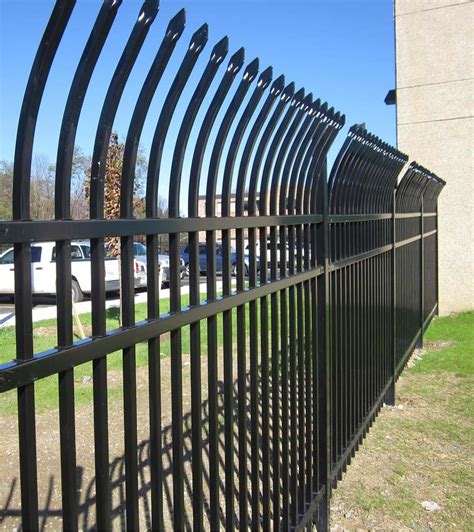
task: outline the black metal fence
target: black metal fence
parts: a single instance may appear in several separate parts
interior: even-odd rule
[[[244,67],[244,49],[239,49],[222,68],[229,47],[226,37],[214,47],[180,123],[174,144],[169,182],[169,218],[158,218],[157,199],[165,140],[180,97],[207,42],[206,24],[194,34],[160,111],[150,153],[146,186],[146,219],[134,219],[133,198],[137,149],[150,104],[185,24],[183,10],[170,21],[135,106],[126,139],[121,182],[120,219],[104,220],[104,177],[107,148],[116,112],[131,70],[158,9],[157,1],[146,0],[114,73],[99,118],[92,160],[90,220],[70,220],[71,165],[76,129],[91,76],[121,2],[105,0],[81,58],[69,94],[61,128],[56,169],[55,221],[30,221],[30,172],[36,121],[49,71],[74,5],[74,0],[58,0],[38,50],[21,110],[15,155],[13,221],[0,222],[0,244],[14,244],[16,336],[16,358],[0,367],[0,392],[17,388],[22,522],[24,529],[37,529],[39,513],[35,399],[35,380],[58,374],[62,519],[64,529],[77,529],[80,511],[77,482],[74,367],[89,361],[93,363],[93,411],[95,462],[93,526],[105,530],[112,526],[107,373],[107,355],[123,350],[124,467],[125,491],[123,510],[127,528],[136,529],[142,524],[138,499],[149,497],[149,527],[249,529],[327,528],[330,496],[384,402],[393,404],[396,379],[437,308],[437,199],[444,182],[413,162],[396,186],[407,157],[357,126],[352,127],[330,173],[326,174],[326,155],[345,118],[280,76],[272,83],[271,67],[259,74],[257,58]],[[57,347],[47,352],[33,353],[31,243],[54,240],[57,248]],[[73,342],[71,240],[91,239],[92,336],[82,342]],[[104,271],[104,238],[121,237],[122,327],[106,331]],[[137,433],[137,394],[136,345],[144,342],[148,345],[149,458],[143,467]],[[147,320],[135,323],[133,260],[133,235],[147,235]],[[159,293],[158,235],[170,236],[170,313],[161,315]],[[189,307],[182,308],[180,274],[180,235],[189,239]],[[184,412],[183,403],[183,331],[189,328],[191,412]],[[162,388],[160,338],[169,333],[171,349],[171,392]],[[200,300],[199,232],[206,232],[206,300]],[[171,464],[169,491],[170,521],[165,520],[165,453]],[[171,401],[172,421],[166,432],[161,420],[163,403]],[[208,109],[191,144],[191,131],[205,98]],[[215,243],[222,242],[222,279],[218,284]],[[206,186],[205,217],[198,217],[201,182]],[[181,187],[187,187],[188,217],[181,217]],[[144,466],[148,471],[149,487],[144,493],[138,483]],[[185,151],[192,154],[190,169],[183,178]],[[202,358],[207,360],[207,381],[202,380]],[[215,87],[212,83],[220,68],[225,71]],[[217,195],[222,206],[219,217],[216,212]],[[217,132],[210,146],[211,131]]]

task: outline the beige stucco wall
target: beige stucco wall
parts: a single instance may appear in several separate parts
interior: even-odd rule
[[[395,0],[396,59],[397,77],[397,122],[398,146],[414,160],[433,171],[447,182],[439,201],[439,260],[440,314],[474,308],[474,73],[474,2],[467,0]]]

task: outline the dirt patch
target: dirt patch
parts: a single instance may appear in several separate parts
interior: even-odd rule
[[[47,326],[43,327],[38,327],[34,329],[34,335],[38,337],[51,336],[55,336],[57,332],[57,330],[55,326]]]
[[[421,351],[425,352],[426,353],[428,351],[432,353],[440,350],[445,348],[452,347],[456,345],[456,342],[451,340],[440,340],[438,341],[425,341],[425,345],[423,349]]]

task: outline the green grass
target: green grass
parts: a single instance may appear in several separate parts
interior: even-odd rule
[[[453,316],[435,318],[424,336],[426,353],[413,367],[408,370],[408,374],[426,376],[417,382],[410,382],[409,391],[430,400],[436,400],[439,405],[449,410],[452,414],[474,420],[474,396],[472,392],[474,381],[474,311],[457,314]],[[439,420],[431,426],[432,430],[437,432],[441,437],[449,433],[454,438],[458,439],[464,436],[474,436],[471,429],[467,433],[447,416],[445,420]]]
[[[54,375],[38,381],[35,385],[35,400],[37,412],[40,413],[52,409],[58,408],[58,377]],[[38,321],[34,323],[34,352],[41,352],[57,346],[57,337],[55,331],[56,319]],[[92,363],[86,363],[74,368],[75,388],[75,403],[77,407],[91,403],[93,396],[92,386],[88,383],[83,383],[84,378],[92,376]],[[15,327],[7,327],[0,329],[0,363],[7,362],[16,356],[13,350],[15,343]],[[16,390],[2,394],[0,405],[0,415],[14,415],[17,411],[17,405]],[[118,308],[107,309],[106,320],[106,326],[108,331],[119,328],[119,312]],[[121,352],[116,352],[108,355],[107,359],[108,371],[119,371],[122,366],[122,359]],[[145,365],[147,361],[147,353],[146,344],[137,344],[136,351],[137,367]],[[140,321],[146,319],[146,303],[136,304],[136,320]],[[87,333],[91,326],[91,313],[80,314],[80,320]],[[121,385],[109,386],[109,398],[112,399],[121,394]],[[160,310],[163,314],[169,311],[169,299],[160,301]],[[160,348],[164,355],[169,354],[169,341],[165,340]],[[188,305],[188,296],[183,296],[183,305]]]
[[[419,363],[412,369],[416,373],[430,373],[449,372],[454,374],[459,377],[468,377],[474,375],[474,311],[471,311],[458,314],[454,316],[435,318],[425,334],[424,339],[428,346],[428,352]],[[439,351],[429,349],[430,344],[435,344],[439,342],[442,347]],[[443,343],[448,345],[443,346]]]
[[[57,374],[35,382],[35,402],[38,413],[53,409],[58,408],[58,379]],[[56,320],[51,319],[34,322],[34,352],[38,353],[53,348],[57,345],[56,327]],[[93,398],[93,391],[90,382],[83,382],[84,378],[92,377],[92,363],[88,362],[74,368],[75,390],[75,403],[77,407],[91,403]],[[0,364],[10,361],[15,358],[15,327],[10,327],[0,328]],[[1,395],[0,406],[0,415],[17,415],[17,395],[15,389]],[[122,372],[122,352],[115,352],[107,355],[107,363],[108,371]],[[119,308],[107,309],[106,320],[106,326],[108,331],[119,329]],[[137,367],[147,366],[148,361],[147,342],[136,344],[136,359]],[[190,328],[185,326],[182,330],[182,354],[190,353]],[[135,304],[135,318],[137,322],[145,320],[147,315],[146,303]],[[205,319],[200,323],[201,331],[201,349],[204,354],[207,349],[207,323]],[[169,356],[170,352],[169,334],[162,337],[160,348],[162,358]],[[80,314],[80,320],[88,336],[92,324],[91,313]],[[113,398],[119,396],[122,388],[121,384],[109,387],[109,396]],[[166,314],[169,310],[169,299],[161,299],[160,304],[160,314]],[[218,317],[217,326],[218,345],[222,346],[222,318]],[[237,328],[237,313],[235,308],[232,312],[232,325],[234,334]],[[183,308],[189,305],[189,295],[183,295],[181,299]],[[246,305],[246,324],[247,330],[249,325],[248,314],[248,305]],[[201,294],[201,300],[205,301],[205,294]]]

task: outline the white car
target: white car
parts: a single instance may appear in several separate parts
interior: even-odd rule
[[[56,295],[56,242],[33,243],[31,247],[32,263],[32,294]],[[85,294],[90,294],[91,287],[90,243],[86,241],[72,241],[71,246],[72,296],[75,302],[81,301]],[[12,247],[0,256],[0,294],[14,295],[14,256]],[[120,289],[119,261],[111,257],[106,257],[104,265],[105,287],[106,291],[116,291]],[[143,264],[135,260],[134,267],[135,288],[146,286],[146,269]]]

